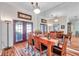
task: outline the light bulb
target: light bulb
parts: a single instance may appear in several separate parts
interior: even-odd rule
[[[35,10],[34,8],[34,12],[35,14],[39,14],[40,13],[40,9],[36,8]]]

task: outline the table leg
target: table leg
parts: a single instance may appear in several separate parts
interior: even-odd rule
[[[47,55],[48,53],[48,56],[51,56],[52,55],[51,50],[51,45],[48,45],[47,53],[48,51]]]

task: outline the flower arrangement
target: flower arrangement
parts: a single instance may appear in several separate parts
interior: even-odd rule
[[[48,32],[47,38],[50,39],[50,34]]]
[[[35,30],[35,34],[38,34],[36,35],[43,33],[39,30]]]

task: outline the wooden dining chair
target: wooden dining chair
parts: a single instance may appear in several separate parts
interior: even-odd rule
[[[47,46],[46,46],[43,44],[41,42],[42,39],[39,37],[35,36],[34,38],[35,42],[35,48],[39,51],[41,56],[44,54],[45,54],[46,50],[47,50]]]
[[[57,33],[55,32],[50,32],[50,37],[53,39],[57,37]]]
[[[32,45],[32,43],[33,33],[31,31],[28,35],[28,44],[31,45]]]
[[[40,40],[43,40],[38,36],[33,36],[31,35],[33,34],[29,35],[29,42],[28,40],[29,44],[30,45],[35,48],[33,49],[39,51],[40,55],[44,54],[43,53],[43,51],[45,51],[47,49],[46,46],[40,43]],[[40,46],[41,44],[41,48]],[[42,52],[42,53],[41,54],[41,52]]]
[[[40,51],[41,55],[46,54],[47,54],[47,46],[45,44],[41,43],[40,44]]]
[[[57,38],[58,38],[62,39],[63,37],[63,31],[59,31],[58,33],[57,31]]]
[[[67,33],[68,39],[70,41],[70,45],[71,43],[72,33]]]
[[[67,42],[68,38],[66,38],[65,34],[63,37],[64,40],[61,44],[60,42],[58,46],[53,46],[52,48],[52,52],[56,55],[62,56],[66,56],[66,54]]]
[[[33,34],[31,34],[29,35],[28,44],[31,45],[33,52],[34,50],[34,52],[36,56],[36,52],[39,51],[40,54],[39,43],[39,38],[37,36],[33,36]]]
[[[33,41],[34,39],[34,45],[36,49],[40,50],[39,45],[39,37],[38,36],[34,36]]]

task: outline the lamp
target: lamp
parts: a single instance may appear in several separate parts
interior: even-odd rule
[[[1,20],[5,22],[7,26],[7,47],[5,48],[6,50],[10,48],[9,45],[9,23],[10,23],[12,19],[11,19],[8,17],[2,17],[1,15]]]

